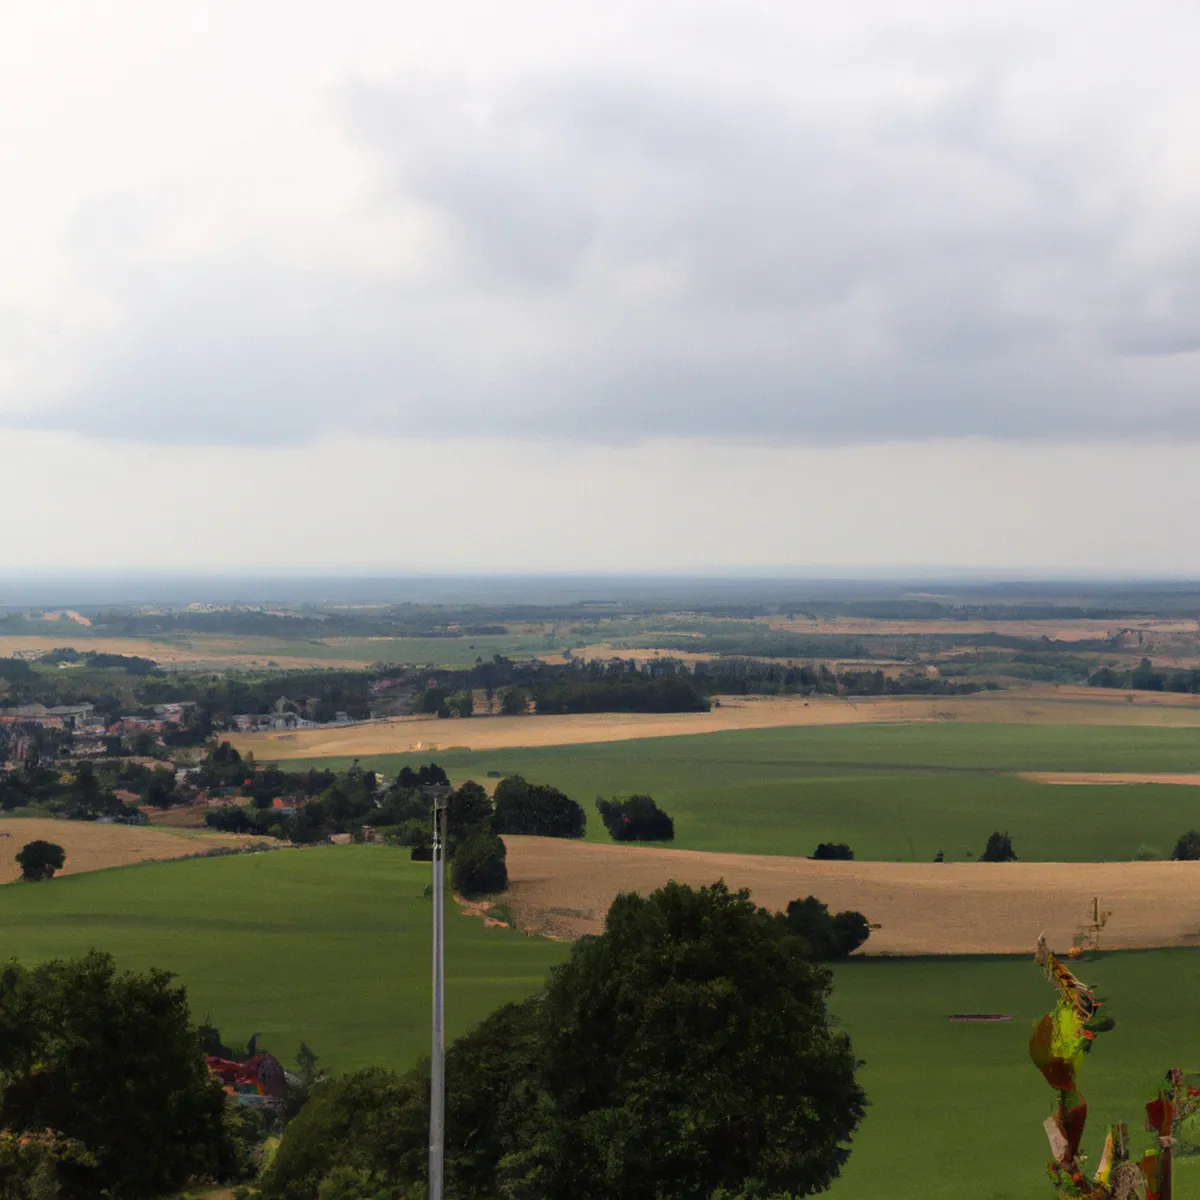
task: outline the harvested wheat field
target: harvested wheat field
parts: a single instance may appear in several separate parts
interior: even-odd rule
[[[183,834],[145,827],[99,824],[88,822],[35,818],[0,818],[0,884],[12,882],[21,876],[13,857],[23,844],[36,840],[46,840],[62,846],[67,856],[61,876],[142,862],[179,858],[219,846],[239,846],[259,839],[247,836],[226,834]]]
[[[790,900],[814,894],[834,911],[855,909],[882,927],[872,933],[868,945],[871,954],[997,954],[1029,952],[1043,930],[1053,945],[1069,945],[1096,896],[1110,913],[1103,944],[1114,949],[1196,945],[1200,942],[1200,863],[1152,862],[1102,864],[1062,863],[955,864],[810,861],[806,859],[710,853],[507,836],[510,889],[504,896],[520,929],[565,939],[600,932],[610,901],[623,889],[645,893],[672,880],[701,886],[722,878],[730,888],[749,887],[756,902],[777,911]]]
[[[507,717],[495,716],[442,720],[432,717],[405,717],[365,724],[296,731],[230,735],[229,739],[241,753],[252,751],[257,760],[346,757],[455,749],[482,750],[597,743],[757,728],[875,723],[934,723],[952,721],[988,723],[1163,726],[1200,727],[1200,696],[1140,696],[1131,705],[1123,694],[1095,689],[1046,686],[945,697],[870,697],[850,699],[835,697],[723,697],[710,712],[657,714],[609,713]]]

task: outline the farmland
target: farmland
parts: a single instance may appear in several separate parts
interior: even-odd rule
[[[1021,861],[1128,862],[1144,846],[1168,858],[1179,834],[1200,824],[1199,796],[1193,786],[1148,783],[1106,786],[1041,783],[1018,777],[1020,772],[1057,771],[1189,773],[1200,767],[1200,729],[1177,728],[945,723],[763,729],[592,745],[436,753],[454,780],[485,779],[490,771],[521,773],[531,780],[555,785],[580,801],[589,812],[589,840],[608,840],[592,808],[594,796],[647,791],[676,819],[676,848],[753,854],[808,855],[820,841],[846,841],[861,860],[931,862],[940,849],[949,863],[979,856],[991,831],[1008,830]],[[393,776],[404,765],[429,761],[427,754],[364,757],[361,764]],[[301,760],[293,766],[348,766],[351,760]]]
[[[12,856],[25,842],[47,840],[62,846],[68,856],[60,875],[69,875],[143,862],[166,860],[198,854],[218,847],[238,847],[256,839],[247,836],[206,831],[166,830],[39,818],[0,818],[0,835],[8,834],[8,838],[0,838],[0,885],[17,879],[21,873]]]
[[[1144,694],[1132,706],[1123,695],[1109,690],[1041,687],[950,697],[865,698],[740,696],[720,698],[710,712],[650,713],[594,713],[529,717],[495,716],[463,722],[426,717],[409,717],[370,724],[290,732],[243,734],[231,738],[241,751],[252,751],[259,759],[357,757],[452,748],[480,750],[597,743],[720,732],[741,729],[843,725],[977,723],[1027,725],[1091,725],[1169,728],[1200,728],[1200,696]]]
[[[195,1019],[210,1018],[229,1038],[245,1042],[255,1031],[279,1057],[290,1060],[303,1039],[321,1056],[323,1066],[340,1071],[374,1063],[405,1067],[428,1050],[430,904],[423,895],[430,867],[410,862],[406,854],[376,847],[331,847],[146,865],[0,888],[0,956],[30,961],[82,953],[94,947],[112,952],[122,967],[169,969],[187,985]],[[566,946],[501,929],[486,929],[480,920],[455,915],[447,929],[447,1023],[450,1034],[459,1035],[503,1003],[529,993],[567,953]]]
[[[331,848],[141,866],[0,889],[3,952],[31,961],[101,947],[113,951],[122,967],[174,969],[188,987],[195,1016],[210,1018],[232,1040],[260,1032],[262,1043],[289,1059],[302,1038],[315,1048],[325,1066],[341,1070],[372,1063],[403,1069],[427,1051],[429,903],[421,895],[428,868],[376,847]],[[969,1181],[973,1194],[1007,1200],[1042,1194],[1047,1153],[1040,1124],[1049,1108],[1049,1090],[1028,1061],[1025,1048],[1032,1021],[1051,1006],[1053,993],[1028,955],[1017,958],[862,959],[837,966],[831,1008],[852,1034],[871,1104],[844,1176],[830,1194],[837,1200],[958,1199]],[[1139,1128],[1138,1113],[1161,1069],[1169,1065],[1196,1066],[1189,1037],[1193,1017],[1190,999],[1200,987],[1200,957],[1192,951],[1109,954],[1079,970],[1108,1000],[1119,1027],[1100,1041],[1082,1079],[1092,1112],[1088,1146],[1096,1153],[1096,1130],[1122,1116]],[[568,948],[457,917],[449,922],[447,961],[448,1020],[452,1035],[461,1033],[495,1007],[536,988]],[[948,1012],[1007,1012],[1013,1021],[994,1025],[949,1024]],[[1196,1173],[1185,1161],[1180,1179],[1190,1183]]]
[[[814,893],[834,911],[857,910],[882,927],[872,933],[866,948],[871,954],[998,954],[1022,952],[1044,930],[1053,944],[1066,948],[1076,936],[1096,896],[1111,913],[1103,944],[1112,949],[1200,945],[1200,864],[1171,862],[1081,863],[908,863],[817,861],[798,858],[728,854],[509,836],[507,841],[509,885],[505,898],[521,929],[569,938],[600,932],[611,901],[623,889],[646,893],[673,880],[699,886],[721,878],[732,888],[749,888],[759,902],[777,912],[790,901]]]

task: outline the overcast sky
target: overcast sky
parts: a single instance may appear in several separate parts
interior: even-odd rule
[[[6,13],[0,59],[0,565],[19,568],[108,566],[630,570],[796,565],[1019,565],[1200,574],[1200,522],[1193,519],[1200,441],[1200,11],[1191,0],[791,3],[761,0],[450,1],[44,0]]]

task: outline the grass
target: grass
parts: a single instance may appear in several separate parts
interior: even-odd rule
[[[582,803],[588,812],[588,839],[603,841],[607,836],[594,809],[594,796],[645,790],[676,819],[676,848],[807,856],[820,841],[847,841],[860,859],[931,861],[940,848],[949,862],[980,854],[992,830],[1008,830],[1020,859],[1034,861],[1129,861],[1143,844],[1170,851],[1181,832],[1200,825],[1200,791],[1193,787],[1160,785],[1086,786],[1038,784],[1015,778],[1016,771],[1055,770],[1191,772],[1200,770],[1200,730],[1186,728],[940,724],[784,728],[740,731],[603,744],[436,754],[455,782],[486,778],[489,771],[518,772],[534,781],[555,784]],[[402,765],[428,761],[428,754],[365,757],[361,765],[395,775]],[[347,768],[351,759],[305,760],[289,764],[299,770],[325,765]]]
[[[195,1018],[210,1017],[229,1039],[244,1040],[257,1030],[265,1047],[290,1060],[302,1038],[336,1071],[374,1063],[403,1069],[427,1052],[429,905],[422,895],[428,868],[384,847],[344,847],[139,866],[0,889],[0,953],[27,961],[80,953],[94,946],[114,952],[121,967],[171,969],[187,984]],[[831,1008],[853,1037],[871,1107],[832,1200],[957,1200],[967,1194],[987,1200],[1017,1200],[1049,1194],[1043,1171],[1048,1154],[1041,1127],[1053,1096],[1026,1056],[1032,1022],[1051,1007],[1055,993],[1029,958],[956,958],[856,960],[837,966]],[[1081,1080],[1091,1111],[1087,1148],[1096,1160],[1103,1128],[1121,1118],[1140,1131],[1140,1111],[1167,1066],[1200,1067],[1200,1055],[1190,1038],[1200,980],[1200,950],[1163,950],[1107,955],[1078,971],[1106,999],[1118,1028],[1100,1038]],[[449,922],[447,945],[448,1027],[458,1036],[496,1007],[536,988],[569,948],[455,916]],[[1200,1197],[1200,1161],[1182,1163],[1178,1200]],[[1003,1024],[949,1024],[947,1013],[1007,1012],[1014,1020]]]
[[[985,1200],[1019,1200],[1052,1194],[1044,1172],[1051,1155],[1040,1125],[1051,1110],[1053,1093],[1027,1057],[1033,1022],[1052,1007],[1055,992],[1029,958],[856,960],[838,967],[831,1006],[851,1031],[855,1050],[866,1062],[860,1077],[871,1103],[842,1178],[832,1187],[832,1200],[893,1200],[916,1195],[925,1200],[957,1200],[965,1194]],[[1084,1147],[1096,1165],[1107,1125],[1127,1119],[1139,1156],[1151,1137],[1142,1131],[1144,1110],[1168,1067],[1200,1068],[1200,1054],[1191,1035],[1194,1023],[1192,998],[1200,987],[1200,952],[1187,949],[1112,954],[1078,967],[1078,974],[1106,1000],[1117,1029],[1099,1036],[1079,1078],[1090,1109]],[[1180,1163],[1177,1200],[1200,1196],[1200,1158]],[[945,1019],[951,1012],[1003,1012],[1014,1018],[1004,1024],[951,1024]]]
[[[344,1070],[370,1064],[406,1066],[429,1050],[430,903],[423,895],[430,868],[386,847],[349,846],[138,866],[60,878],[48,884],[0,887],[0,955],[30,962],[83,953],[93,947],[113,953],[122,968],[160,967],[175,972],[187,987],[195,1020],[209,1017],[229,1040],[245,1042],[252,1033],[287,1063],[303,1039],[318,1053],[323,1067]],[[500,929],[485,929],[481,919],[448,916],[446,944],[447,1029],[451,1037],[463,1033],[496,1008],[539,987],[552,965],[566,958],[567,946]]]

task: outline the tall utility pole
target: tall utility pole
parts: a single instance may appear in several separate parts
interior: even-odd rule
[[[432,885],[433,915],[432,964],[432,1057],[431,1063],[429,1171],[428,1200],[443,1200],[444,1126],[444,907],[443,870],[445,822],[445,804],[442,797],[436,796],[433,803],[433,874]]]

